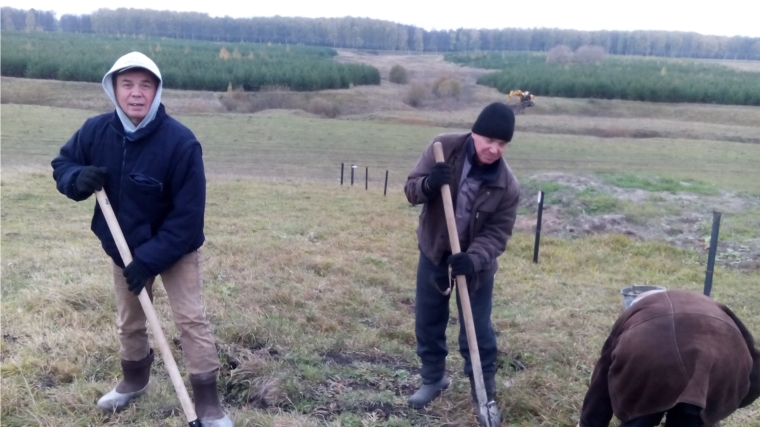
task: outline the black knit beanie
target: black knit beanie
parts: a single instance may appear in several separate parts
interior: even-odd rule
[[[482,136],[501,140],[507,142],[511,141],[514,132],[515,118],[512,109],[505,104],[500,102],[494,102],[483,109],[472,127],[472,132]]]

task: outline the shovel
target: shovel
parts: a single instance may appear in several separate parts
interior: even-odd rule
[[[501,415],[494,401],[488,402],[484,384],[483,376],[476,334],[473,322],[472,312],[465,275],[457,275],[456,280],[465,326],[469,349],[478,404],[478,421],[482,426],[491,427],[499,427],[501,423]],[[441,189],[452,255],[460,252],[460,247],[453,206],[449,185],[445,184]],[[435,162],[444,162],[444,157],[441,142],[434,142]]]
[[[159,350],[181,404],[183,411],[187,418],[189,427],[201,427],[192,403],[168,344],[147,291],[143,288],[138,297],[145,314]],[[125,267],[132,262],[132,256],[111,205],[104,190],[96,190],[95,194],[99,205],[104,215]]]

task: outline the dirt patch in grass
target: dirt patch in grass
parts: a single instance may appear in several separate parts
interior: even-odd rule
[[[326,362],[331,362],[340,365],[348,365],[356,363],[366,363],[383,366],[395,370],[405,370],[411,373],[417,373],[420,369],[411,365],[406,361],[395,356],[379,353],[342,352],[327,352],[321,355]]]
[[[514,229],[524,232],[535,232],[538,206],[537,191],[542,189],[545,195],[541,231],[542,235],[555,235],[572,238],[604,233],[622,234],[639,240],[664,240],[678,247],[692,249],[706,254],[709,248],[714,211],[721,212],[721,231],[718,245],[717,262],[726,266],[738,268],[744,271],[753,271],[760,268],[760,236],[754,231],[760,224],[757,214],[760,204],[760,197],[730,192],[706,189],[701,183],[684,181],[677,183],[683,191],[652,191],[640,188],[623,188],[605,183],[604,176],[592,175],[575,175],[560,173],[545,173],[531,176],[523,181],[521,204],[523,212],[532,212],[517,219]],[[691,186],[697,193],[688,192]]]

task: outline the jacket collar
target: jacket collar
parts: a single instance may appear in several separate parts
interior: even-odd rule
[[[156,131],[160,127],[167,116],[164,105],[160,104],[154,119],[144,127],[130,134],[125,131],[120,118],[115,109],[112,115],[112,117],[110,121],[111,125],[116,129],[119,134],[131,141],[136,141],[146,137]]]

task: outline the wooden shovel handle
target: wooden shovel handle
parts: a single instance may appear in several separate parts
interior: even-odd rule
[[[159,350],[185,414],[190,424],[197,422],[197,415],[169,346],[154,308],[147,291],[143,288],[138,297],[145,314]],[[104,215],[125,267],[131,263],[133,259],[130,251],[112,207],[104,190],[97,190],[95,194],[99,205]]]
[[[458,291],[463,314],[471,361],[476,388],[476,393],[479,405],[484,408],[488,400],[485,390],[481,363],[467,285],[465,276],[457,274],[456,278]],[[452,255],[461,252],[456,224],[455,216],[449,184],[444,184],[441,189],[441,194],[443,201]],[[444,156],[441,143],[437,141],[433,144],[434,153],[436,162],[444,162]]]

